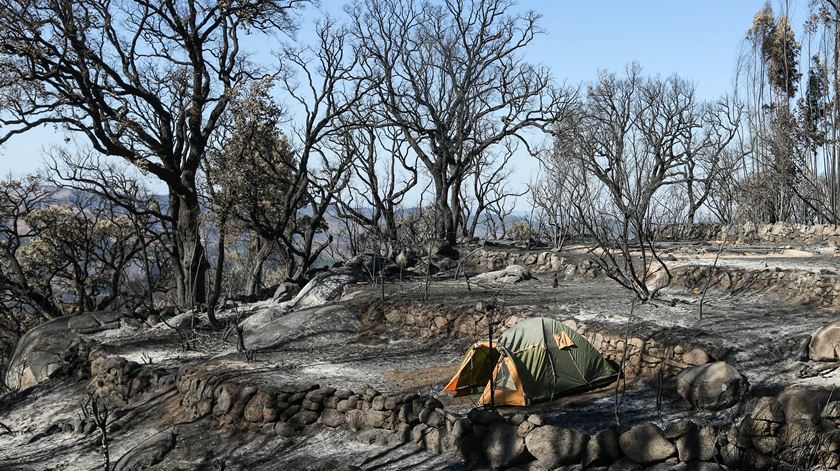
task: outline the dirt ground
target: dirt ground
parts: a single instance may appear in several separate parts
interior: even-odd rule
[[[802,339],[820,326],[839,317],[834,310],[788,302],[772,295],[756,293],[725,296],[711,291],[706,299],[703,318],[699,317],[699,297],[678,289],[664,290],[663,301],[637,306],[630,318],[630,297],[609,279],[561,281],[556,288],[550,273],[511,286],[466,286],[464,282],[437,278],[431,285],[427,301],[422,301],[422,280],[386,285],[386,301],[404,305],[421,302],[444,309],[474,306],[476,302],[492,303],[509,314],[536,315],[573,320],[589,329],[629,330],[631,336],[680,339],[708,350],[715,358],[732,362],[757,390],[775,391],[794,383],[836,385],[840,380],[837,374],[809,379],[797,377],[802,365],[797,359]],[[167,328],[113,330],[95,337],[107,351],[140,362],[149,357],[160,366],[174,367],[209,362],[257,383],[299,382],[357,389],[366,383],[385,393],[415,392],[437,396],[452,410],[464,412],[473,407],[478,397],[452,398],[439,392],[455,371],[468,344],[460,338],[411,336],[390,327],[371,328],[359,322],[358,311],[380,293],[379,288],[359,283],[346,292],[346,309],[335,309],[328,314],[276,314],[267,333],[271,346],[260,350],[252,362],[234,351],[231,341],[199,325],[190,350],[182,349],[183,339]],[[368,469],[459,469],[457,462],[416,449],[367,444],[343,430],[325,430],[292,440],[260,437],[226,437],[206,423],[178,424],[183,440],[202,440],[202,451],[170,453],[159,469],[217,469],[213,463],[225,456],[228,469],[328,469],[331,463],[353,463]],[[93,469],[100,458],[92,437],[61,433],[28,442],[55,421],[70,420],[77,414],[82,385],[61,383],[44,385],[18,404],[0,408],[0,421],[15,429],[14,437],[0,437],[0,469]],[[595,431],[615,422],[617,412],[624,425],[650,421],[664,423],[688,416],[700,422],[725,421],[733,412],[697,413],[680,401],[670,382],[660,391],[652,385],[631,382],[624,393],[617,396],[614,386],[530,407],[527,412],[539,411],[547,421],[586,431]],[[750,267],[793,266],[803,269],[840,269],[837,259],[814,252],[781,252],[771,258],[765,253],[727,253],[720,262]],[[138,417],[135,428],[116,433],[114,455],[119,456],[131,444],[180,420],[170,399],[163,398]],[[674,264],[712,263],[707,251],[672,250],[683,255]],[[270,301],[237,307],[257,315],[274,309]],[[502,413],[524,412],[518,408],[503,408]],[[222,317],[234,315],[232,310],[221,312]],[[657,408],[659,393],[663,399]]]

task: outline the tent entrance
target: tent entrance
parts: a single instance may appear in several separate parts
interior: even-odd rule
[[[467,352],[456,374],[444,389],[445,392],[455,393],[455,397],[473,394],[481,393],[479,404],[491,404],[491,377],[494,402],[499,405],[526,405],[525,395],[520,375],[511,355],[502,348],[501,352],[495,346],[486,341],[477,343]]]

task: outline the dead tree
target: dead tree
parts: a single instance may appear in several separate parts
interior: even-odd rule
[[[241,204],[234,205],[236,217],[259,236],[276,247],[286,265],[287,276],[294,279],[302,278],[332,241],[321,237],[327,228],[325,214],[348,181],[350,161],[347,154],[335,151],[337,144],[353,125],[343,118],[360,103],[366,92],[357,76],[357,56],[353,54],[346,29],[329,19],[317,25],[318,45],[313,48],[284,48],[280,58],[283,68],[277,79],[290,100],[302,107],[302,121],[293,124],[288,133],[281,131],[283,112],[269,97],[265,87],[257,100],[258,116],[243,125],[253,131],[254,140],[240,139],[247,152],[243,152],[244,162],[228,161],[226,169],[243,176],[231,184],[241,185]]]
[[[36,273],[26,269],[26,265],[21,248],[38,235],[38,230],[27,225],[25,221],[28,216],[39,207],[52,202],[53,190],[45,187],[40,179],[31,177],[22,179],[7,179],[0,182],[0,290],[5,306],[11,305],[28,307],[45,321],[63,315],[62,309],[52,297],[51,284],[47,278],[50,274],[46,272]],[[14,309],[3,309],[11,314]]]
[[[530,184],[528,197],[536,214],[539,232],[546,235],[551,241],[554,248],[562,249],[566,241],[571,234],[579,231],[575,224],[575,201],[580,183],[573,174],[577,163],[564,154],[549,151],[540,157],[541,176]]]
[[[365,228],[367,235],[385,246],[385,251],[382,255],[390,256],[400,249],[398,222],[401,207],[406,195],[417,185],[418,177],[416,158],[406,146],[398,129],[393,127],[385,127],[363,124],[364,118],[358,117],[360,125],[346,136],[342,142],[346,147],[355,177],[346,186],[347,198],[338,198],[336,210],[337,215]]]
[[[103,459],[103,467],[104,471],[110,471],[110,456],[108,430],[110,412],[107,404],[101,403],[97,397],[93,393],[88,393],[86,402],[82,406],[82,412],[85,417],[93,420],[94,424],[101,435],[99,440],[101,452]]]
[[[455,243],[460,226],[461,211],[460,190],[475,159],[504,142],[521,138],[526,130],[548,126],[568,100],[568,95],[554,89],[548,69],[524,61],[523,52],[539,31],[536,12],[516,13],[510,0],[445,0],[433,3],[416,0],[381,1],[364,0],[348,9],[366,75],[371,79],[381,113],[388,124],[397,127],[429,173],[434,185],[434,204],[439,217],[436,235],[451,244]]]
[[[470,238],[475,237],[479,222],[496,221],[503,220],[505,216],[500,209],[508,208],[505,204],[523,195],[528,191],[516,192],[510,189],[508,185],[509,177],[512,171],[511,161],[518,149],[514,142],[509,142],[499,148],[500,154],[494,155],[488,153],[475,159],[473,166],[468,172],[466,182],[461,188],[462,215],[460,219],[463,236]]]
[[[628,67],[626,77],[619,78],[612,74],[602,73],[597,82],[589,86],[587,96],[579,105],[579,109],[556,128],[555,153],[572,156],[580,166],[581,178],[578,183],[581,193],[575,200],[579,211],[579,221],[596,240],[597,262],[608,276],[635,293],[639,299],[645,301],[653,299],[659,290],[670,283],[670,271],[657,253],[651,221],[654,197],[664,186],[677,183],[685,166],[693,157],[696,129],[700,127],[698,109],[693,88],[686,82],[676,77],[665,79],[647,79],[641,76],[640,68],[634,64]],[[661,281],[654,286],[648,285],[660,271]]]
[[[239,40],[243,34],[284,32],[292,29],[291,13],[303,0],[247,0],[234,2],[162,1],[130,0],[122,3],[105,0],[53,1],[10,0],[0,4],[0,102],[5,110],[0,119],[0,143],[41,125],[58,125],[71,134],[83,137],[96,152],[123,160],[166,184],[169,199],[168,212],[173,222],[178,300],[186,306],[205,302],[205,272],[208,266],[200,237],[200,214],[197,173],[209,142],[235,90],[259,74],[246,60]]]
[[[172,278],[172,273],[176,270],[173,222],[169,214],[162,209],[158,197],[142,184],[140,176],[127,165],[109,161],[87,149],[78,149],[74,152],[58,148],[50,152],[48,162],[50,173],[49,182],[54,186],[76,192],[95,195],[129,221],[136,239],[140,244],[141,262],[145,286],[144,301],[151,310],[155,305],[155,293],[170,289],[166,285]]]

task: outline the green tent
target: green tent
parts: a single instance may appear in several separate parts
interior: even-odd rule
[[[569,327],[556,320],[542,317],[524,319],[506,331],[496,342],[482,341],[476,343],[469,348],[457,372],[444,390],[460,396],[483,391],[480,404],[490,403],[492,370],[492,388],[495,404],[524,406],[563,395],[591,389],[610,383],[617,377],[616,371],[586,339]]]

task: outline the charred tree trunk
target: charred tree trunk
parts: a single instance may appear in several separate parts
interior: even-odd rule
[[[206,299],[206,273],[209,266],[200,236],[200,207],[197,194],[193,186],[192,191],[181,194],[170,193],[170,213],[173,220],[178,266],[176,272],[179,304],[186,307],[192,307],[205,303]]]

